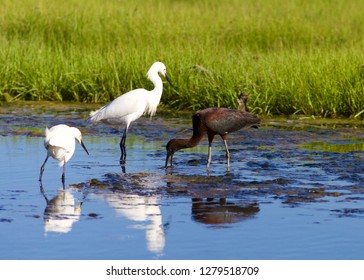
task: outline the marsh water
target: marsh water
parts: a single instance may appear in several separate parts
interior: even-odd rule
[[[126,143],[127,162],[124,170],[119,164],[119,128],[101,124],[91,125],[85,123],[90,107],[69,104],[57,105],[27,103],[20,106],[2,107],[0,117],[1,184],[0,189],[0,259],[236,259],[364,259],[364,127],[361,121],[345,120],[317,120],[309,118],[285,119],[263,119],[261,128],[244,130],[231,134],[228,139],[231,156],[231,167],[227,170],[222,140],[216,137],[213,144],[212,164],[209,171],[205,168],[207,157],[207,139],[203,141],[195,148],[177,152],[174,157],[174,167],[165,169],[165,145],[170,138],[188,138],[191,134],[191,113],[158,112],[152,120],[145,116],[132,124]],[[64,123],[80,128],[85,143],[90,153],[89,157],[78,144],[75,154],[66,167],[66,188],[62,189],[61,176],[62,170],[53,159],[48,160],[43,177],[43,193],[38,183],[39,169],[46,155],[43,143],[44,127]]]

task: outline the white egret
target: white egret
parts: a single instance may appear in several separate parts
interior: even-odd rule
[[[59,166],[63,167],[62,179],[63,187],[65,182],[65,175],[66,163],[70,160],[74,153],[75,149],[75,139],[79,142],[88,155],[89,154],[82,140],[82,135],[79,129],[74,127],[70,127],[64,124],[60,124],[52,127],[50,129],[46,128],[45,133],[44,145],[47,151],[47,155],[43,164],[41,167],[40,172],[39,181],[42,182],[42,176],[44,171],[44,167],[49,157],[53,157],[55,159],[59,162]]]
[[[147,73],[147,77],[154,85],[154,89],[150,91],[142,88],[132,90],[120,96],[96,111],[91,112],[88,120],[92,122],[102,122],[112,124],[124,125],[125,126],[123,135],[120,142],[121,155],[120,160],[120,164],[125,165],[126,153],[125,143],[128,130],[131,123],[139,118],[144,114],[147,113],[151,116],[155,115],[158,106],[162,95],[163,87],[163,83],[158,73],[164,76],[171,85],[173,85],[166,72],[166,66],[161,62],[155,62],[151,67]]]

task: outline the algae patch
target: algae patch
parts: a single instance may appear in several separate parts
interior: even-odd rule
[[[364,151],[364,139],[353,139],[349,140],[341,140],[333,142],[328,142],[316,141],[300,145],[300,148],[317,151],[331,152],[338,153],[346,153],[358,151]]]

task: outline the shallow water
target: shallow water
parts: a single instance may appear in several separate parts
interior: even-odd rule
[[[189,113],[177,119],[176,115],[159,113],[153,120],[143,118],[132,124],[127,142],[127,163],[124,173],[119,164],[119,135],[117,128],[100,125],[87,126],[84,120],[88,111],[82,108],[73,108],[67,111],[63,108],[49,109],[33,106],[26,109],[3,108],[0,115],[1,184],[0,189],[0,226],[2,234],[0,245],[0,259],[363,259],[364,201],[364,129],[360,122],[345,121],[275,120],[263,120],[262,128],[241,131],[231,135],[228,140],[231,154],[231,168],[227,171],[223,146],[217,136],[213,144],[213,160],[209,173],[205,167],[207,156],[207,140],[195,148],[175,153],[174,168],[164,170],[166,141],[174,137],[185,138],[191,134]],[[62,171],[51,158],[44,169],[42,194],[38,184],[39,169],[46,155],[42,136],[44,128],[61,122],[77,126],[84,132],[84,141],[89,151],[89,157],[78,144],[75,154],[67,166],[66,177],[66,189],[62,190],[61,177]]]

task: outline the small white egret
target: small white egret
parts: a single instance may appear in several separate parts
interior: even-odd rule
[[[171,81],[167,75],[166,70],[166,66],[161,62],[155,62],[151,67],[147,73],[147,77],[154,85],[154,89],[150,91],[142,88],[132,90],[118,97],[111,102],[96,111],[91,112],[88,120],[92,122],[102,122],[112,124],[124,125],[125,126],[123,135],[120,142],[121,155],[120,160],[120,164],[125,165],[126,153],[125,143],[128,130],[131,123],[141,117],[143,114],[148,113],[152,116],[155,115],[158,106],[163,92],[163,83],[158,73],[164,76],[171,85],[172,85]]]
[[[79,129],[74,127],[70,127],[64,124],[60,124],[52,127],[50,129],[46,128],[45,133],[44,145],[47,151],[47,155],[43,164],[41,167],[40,172],[39,181],[42,182],[42,176],[44,171],[44,167],[49,157],[53,157],[55,159],[59,162],[59,166],[63,167],[62,179],[63,187],[65,182],[65,175],[66,163],[70,160],[74,153],[75,149],[75,139],[79,142],[88,155],[89,154],[82,140],[82,135]]]

